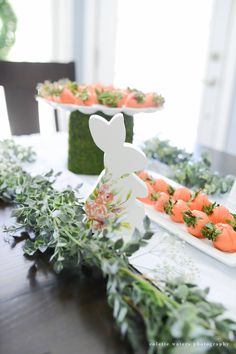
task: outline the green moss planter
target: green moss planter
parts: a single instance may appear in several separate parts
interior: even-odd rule
[[[69,142],[68,165],[68,169],[73,172],[78,174],[99,175],[103,168],[103,153],[95,144],[90,133],[89,126],[89,122],[90,114],[84,114],[78,111],[75,111],[70,114],[69,123]],[[131,116],[124,114],[124,119],[126,130],[126,142],[132,143],[133,139],[133,116]],[[113,117],[106,115],[100,111],[95,113],[103,117],[109,121]]]

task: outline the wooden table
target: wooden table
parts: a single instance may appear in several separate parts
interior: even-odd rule
[[[1,226],[0,231],[0,354],[106,354],[127,354],[133,352],[127,343],[121,340],[112,318],[112,311],[107,304],[105,293],[105,283],[100,274],[96,273],[80,276],[71,272],[64,273],[58,276],[53,273],[43,259],[32,260],[24,258],[21,243],[16,244],[14,248],[4,241],[4,236]],[[0,225],[9,224],[10,220],[11,207],[4,205],[0,203]],[[228,157],[232,165],[236,167],[236,157]],[[146,352],[140,348],[140,353]],[[222,161],[226,161],[222,154]]]
[[[35,260],[26,259],[23,255],[21,242],[13,248],[3,240],[5,236],[1,230],[0,235],[0,354],[7,354],[87,354],[100,354],[109,353],[126,354],[131,353],[128,344],[122,341],[112,319],[112,311],[107,305],[105,293],[105,283],[100,274],[95,271],[91,274],[80,276],[76,274],[66,272],[56,277],[43,259],[36,259],[38,271],[36,271]],[[11,208],[1,204],[0,211],[0,225],[8,224],[10,216]]]
[[[200,145],[196,145],[195,147],[194,156],[199,157],[202,152],[207,152],[212,162],[212,166],[211,167],[213,171],[217,171],[221,174],[224,175],[231,174],[235,176],[236,176],[236,156],[234,155],[223,152],[216,150]]]

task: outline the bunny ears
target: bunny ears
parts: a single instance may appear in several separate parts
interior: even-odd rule
[[[104,166],[115,176],[121,176],[128,173],[129,174],[141,170],[145,168],[147,162],[145,154],[140,150],[136,147],[129,143],[125,143],[126,133],[123,114],[118,113],[109,122],[105,119],[97,115],[91,115],[89,122],[89,126],[91,134],[95,143],[104,153]]]
[[[122,146],[125,141],[126,133],[123,114],[118,113],[109,121],[97,115],[92,115],[89,120],[89,126],[91,134],[95,143],[101,150],[105,152],[109,150],[111,146],[116,147]]]

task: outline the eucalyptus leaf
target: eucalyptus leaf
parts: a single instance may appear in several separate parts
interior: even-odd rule
[[[198,159],[194,158],[193,154],[186,152],[186,150],[179,148],[170,144],[169,140],[162,140],[156,137],[144,143],[144,150],[148,157],[151,159],[157,160],[169,166],[171,170],[171,178],[177,182],[187,187],[197,189],[201,189],[208,194],[225,193],[230,192],[235,180],[235,176],[228,175],[226,176],[220,176],[218,171],[212,172],[211,165],[211,160],[208,154],[204,151]],[[165,175],[165,170],[163,170],[163,171]]]
[[[114,249],[119,249],[123,246],[124,242],[122,238],[121,238],[117,240],[114,245]]]

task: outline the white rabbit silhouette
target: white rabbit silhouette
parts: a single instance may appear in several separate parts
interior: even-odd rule
[[[118,113],[108,122],[107,120],[97,115],[91,115],[89,122],[89,126],[91,134],[95,143],[104,153],[104,165],[105,169],[101,172],[97,185],[103,191],[101,185],[108,180],[112,181],[112,189],[118,191],[116,197],[116,202],[120,205],[122,205],[122,212],[124,224],[129,224],[130,226],[129,232],[132,232],[134,228],[142,229],[142,224],[145,213],[144,207],[142,203],[135,198],[140,197],[145,197],[147,194],[147,189],[146,185],[134,172],[142,170],[146,167],[147,160],[143,152],[129,143],[125,143],[125,139],[126,133],[123,114]],[[94,204],[94,196],[91,201],[90,196],[87,203]],[[96,208],[103,213],[103,217],[105,218],[105,213],[102,208]],[[101,202],[101,198],[97,197],[97,200]],[[112,194],[107,193],[107,198]]]

